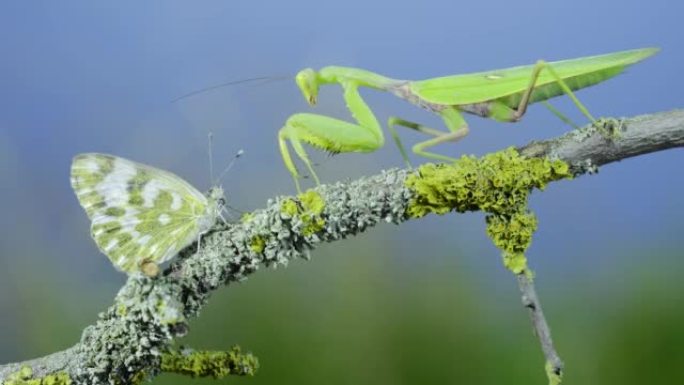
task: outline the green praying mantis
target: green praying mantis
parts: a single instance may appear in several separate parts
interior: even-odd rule
[[[333,153],[352,152],[372,152],[384,146],[384,136],[379,122],[359,93],[359,86],[385,91],[438,115],[442,118],[448,131],[442,131],[396,117],[388,118],[388,128],[406,164],[410,167],[408,156],[395,127],[402,126],[433,137],[413,145],[412,150],[415,154],[434,160],[452,162],[456,158],[428,151],[430,147],[447,142],[455,142],[468,135],[469,129],[462,112],[505,122],[517,122],[525,113],[529,104],[541,102],[566,93],[577,107],[592,123],[596,121],[583,104],[578,100],[573,91],[599,83],[619,74],[628,66],[655,54],[659,48],[644,48],[553,62],[537,61],[536,64],[489,71],[441,77],[418,81],[392,79],[363,69],[334,66],[324,67],[318,71],[308,68],[296,74],[296,83],[310,105],[316,105],[320,85],[339,83],[342,87],[346,104],[357,124],[317,114],[301,113],[292,115],[278,133],[280,151],[285,165],[294,179],[297,190],[301,192],[299,181],[301,177],[292,159],[287,144],[288,140],[296,154],[306,166],[317,185],[321,184],[302,143]],[[545,103],[552,112],[568,122],[557,110]]]

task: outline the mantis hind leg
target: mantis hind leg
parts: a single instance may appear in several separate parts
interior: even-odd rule
[[[399,125],[410,128],[415,129],[420,131],[417,124],[398,118],[394,117],[390,117],[388,120],[388,128],[393,139],[400,152],[401,155],[406,165],[409,169],[413,167],[408,157],[408,154],[399,136],[397,131],[394,126]]]
[[[434,137],[425,141],[420,142],[413,146],[412,151],[416,154],[431,159],[449,162],[454,162],[456,158],[428,151],[426,149],[442,143],[458,141],[467,135],[469,131],[467,124],[459,111],[455,108],[449,107],[438,113],[443,119],[450,132],[445,132],[402,119],[395,117],[388,118],[388,127],[408,166],[411,166],[408,159],[406,151],[396,131],[395,126],[401,126],[415,130]]]
[[[567,84],[555,71],[552,66],[542,60],[540,60],[534,65],[528,86],[522,96],[518,106],[508,120],[516,121],[520,119],[525,113],[529,104],[531,96],[535,89],[538,78],[542,70],[546,70],[555,80],[567,96],[572,100],[575,105],[593,124],[597,120],[591,115],[586,107],[581,103],[572,90]],[[544,104],[551,110],[551,112],[565,122],[567,123],[570,121],[564,115],[547,103]],[[572,123],[569,124],[576,126]]]
[[[548,102],[546,101],[542,101],[542,104],[554,115],[566,124],[574,128],[575,129],[579,129],[580,127],[564,114]]]

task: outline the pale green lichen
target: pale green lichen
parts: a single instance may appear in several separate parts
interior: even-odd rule
[[[160,296],[156,298],[156,309],[157,319],[160,325],[166,326],[167,325],[175,325],[186,321],[178,306],[178,301],[174,298]]]
[[[126,306],[122,304],[118,304],[116,308],[116,314],[122,317],[125,317],[127,314],[127,308]]]
[[[119,292],[112,307],[107,311],[100,314],[96,324],[88,327],[84,330],[79,348],[79,369],[74,380],[78,383],[102,383],[129,384],[147,370],[158,366],[160,352],[165,350],[172,338],[183,335],[187,330],[184,306],[181,302],[183,287],[165,277],[150,278],[139,275],[130,278],[128,283]]]
[[[142,370],[132,376],[129,382],[130,385],[137,385],[141,384],[145,382],[149,379],[149,375],[148,371],[144,370]],[[123,384],[118,381],[120,385],[125,385]]]
[[[197,351],[187,350],[167,352],[162,355],[161,364],[161,371],[166,372],[187,375],[194,378],[199,377],[212,377],[216,379],[224,378],[229,375],[252,376],[254,375],[259,366],[258,359],[249,353],[243,354],[239,346],[235,346],[229,351]]]
[[[71,377],[65,372],[59,372],[36,378],[33,377],[33,369],[29,366],[22,366],[20,370],[8,376],[3,385],[71,385]]]
[[[599,118],[593,123],[578,129],[572,131],[570,135],[576,141],[581,142],[591,137],[595,134],[598,133],[608,140],[613,140],[621,138],[624,127],[624,120],[612,118]]]
[[[524,253],[530,244],[532,235],[536,229],[537,224],[536,219],[527,206],[529,194],[534,189],[544,189],[549,182],[560,179],[572,177],[568,164],[562,161],[539,158],[522,158],[514,147],[479,158],[472,156],[464,156],[452,164],[427,164],[419,168],[417,172],[407,178],[406,185],[414,191],[414,196],[409,205],[407,212],[408,217],[419,218],[429,213],[444,214],[454,210],[458,212],[481,211],[487,213],[487,232],[495,244],[502,252],[505,266],[516,274],[528,271]]]
[[[599,133],[600,133],[607,139],[612,140],[619,139],[622,135],[623,125],[624,121],[619,119],[611,118],[600,118],[593,123]]]

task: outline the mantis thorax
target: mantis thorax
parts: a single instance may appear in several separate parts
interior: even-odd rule
[[[321,69],[318,73],[318,80],[320,84],[334,83],[338,83],[342,84],[347,83],[352,83],[358,86],[373,88],[382,90],[386,90],[391,85],[398,81],[367,70],[350,67],[332,66],[328,66]]]

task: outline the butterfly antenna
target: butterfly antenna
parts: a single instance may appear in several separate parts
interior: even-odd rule
[[[227,216],[231,219],[235,217],[233,214],[234,212],[239,217],[245,214],[245,212],[234,207],[230,205],[227,204],[222,207],[221,212],[223,213],[225,212]],[[224,223],[228,223],[224,217]],[[223,215],[220,216],[223,218]]]
[[[240,149],[222,172],[216,181],[216,185],[218,185],[218,184],[221,180],[227,173],[232,167],[237,159],[244,154],[244,150]]]
[[[183,95],[172,100],[171,103],[175,103],[181,100],[203,93],[213,90],[234,85],[240,84],[260,81],[264,84],[269,82],[283,80],[291,77],[288,75],[282,75],[278,76],[266,76],[230,81],[215,85],[203,88]]]

